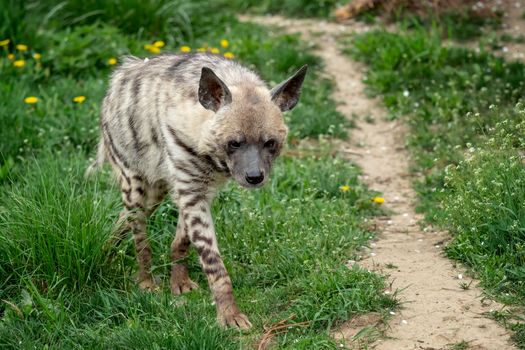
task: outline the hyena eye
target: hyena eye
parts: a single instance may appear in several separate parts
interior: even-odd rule
[[[276,144],[276,141],[272,139],[269,140],[264,143],[264,147],[267,148],[271,149],[275,148]]]
[[[239,148],[241,145],[241,143],[237,141],[233,140],[228,142],[228,147],[230,150],[234,150]]]

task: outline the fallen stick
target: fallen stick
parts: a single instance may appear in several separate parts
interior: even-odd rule
[[[258,350],[266,350],[270,342],[276,335],[281,334],[287,332],[286,328],[297,327],[303,327],[308,325],[311,321],[307,321],[296,323],[285,323],[295,318],[295,316],[293,313],[291,316],[274,324],[268,328],[264,327],[265,331],[266,331],[261,339],[258,346]]]

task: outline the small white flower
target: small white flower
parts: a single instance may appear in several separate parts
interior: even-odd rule
[[[408,97],[410,94],[408,90],[404,90],[403,95],[404,97]]]
[[[457,278],[458,276],[458,279],[463,279],[463,275],[462,274],[458,274]]]

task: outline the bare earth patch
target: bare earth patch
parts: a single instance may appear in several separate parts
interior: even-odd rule
[[[496,322],[483,315],[489,311],[502,309],[501,305],[484,298],[481,289],[476,287],[477,282],[466,276],[464,269],[454,266],[452,262],[443,256],[442,249],[449,237],[447,233],[434,230],[430,227],[422,230],[418,223],[422,218],[415,213],[414,204],[416,195],[411,186],[409,168],[410,158],[405,148],[405,130],[402,122],[385,120],[386,111],[381,107],[381,103],[366,96],[362,82],[364,67],[340,53],[336,41],[338,35],[366,31],[368,27],[361,23],[351,22],[344,25],[308,20],[295,20],[278,17],[247,17],[243,19],[263,24],[282,26],[286,31],[299,33],[318,48],[316,52],[324,61],[326,74],[336,82],[335,100],[341,103],[339,110],[349,118],[357,114],[356,128],[351,131],[351,148],[345,153],[363,169],[363,179],[370,187],[383,193],[386,200],[385,205],[392,213],[388,218],[377,219],[378,237],[361,261],[356,262],[366,268],[389,275],[392,288],[385,293],[398,292],[403,307],[393,317],[386,330],[386,337],[373,343],[376,349],[392,350],[401,349],[448,349],[460,342],[467,342],[470,349],[515,349],[509,340],[509,334]],[[372,318],[363,324],[361,319],[349,322],[333,335],[345,337],[350,348],[360,347],[359,341],[352,343],[355,336],[364,326],[377,324],[377,318]],[[363,120],[366,115],[374,118],[373,124]]]

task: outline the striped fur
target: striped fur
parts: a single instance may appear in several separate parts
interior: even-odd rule
[[[179,261],[188,255],[190,243],[197,249],[204,272],[207,276],[217,308],[219,321],[223,324],[243,328],[252,326],[247,317],[238,310],[233,297],[232,284],[220,255],[210,209],[210,205],[217,190],[224,181],[231,177],[244,187],[261,187],[267,180],[272,162],[278,155],[286,137],[287,131],[281,112],[290,109],[297,103],[305,69],[270,91],[255,73],[233,61],[209,54],[187,54],[183,55],[163,55],[144,61],[130,56],[112,75],[109,89],[103,101],[100,125],[102,134],[97,159],[88,172],[107,160],[112,166],[120,184],[124,206],[120,219],[119,241],[128,232],[132,233],[136,248],[139,287],[143,289],[155,289],[155,282],[150,272],[152,256],[146,233],[146,219],[168,193],[179,209],[178,225],[171,248],[172,261],[171,288],[173,294],[180,294],[199,287],[188,277],[188,268]]]

